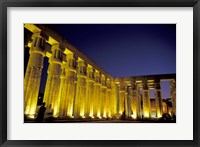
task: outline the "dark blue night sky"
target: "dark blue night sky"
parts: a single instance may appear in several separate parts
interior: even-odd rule
[[[166,25],[159,25],[123,24],[70,24],[68,25],[48,25],[52,28],[57,32],[63,37],[68,40],[73,44],[81,51],[94,61],[114,77],[120,77],[138,75],[164,74],[171,73],[176,73],[176,24]]]
[[[107,72],[114,77],[120,77],[133,76],[148,75],[165,74],[176,73],[176,24],[63,24],[57,25],[46,25],[53,29],[64,38],[66,39],[99,65]],[[170,97],[169,90],[169,82],[163,82],[161,84],[163,91],[163,98],[167,98]],[[44,83],[40,90],[44,92]],[[151,90],[151,97],[154,97]]]

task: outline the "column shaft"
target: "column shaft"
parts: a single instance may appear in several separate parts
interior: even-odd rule
[[[110,79],[107,79],[106,82],[106,109],[105,107],[106,111],[105,109],[106,115],[106,117],[111,117],[111,111],[110,106],[111,102],[110,104],[111,96],[111,83]]]
[[[95,117],[93,115],[94,99],[94,81],[89,81],[87,85],[87,86],[86,90],[87,88],[86,96],[87,98],[85,107],[86,111],[86,117],[93,117],[91,118]]]
[[[151,113],[150,100],[150,95],[148,85],[149,84],[145,83],[143,85],[143,91],[142,89],[143,97],[143,114],[144,118],[150,118],[151,117]]]
[[[72,117],[73,115],[73,107],[75,91],[76,72],[76,61],[72,56],[68,55],[67,56],[67,63],[63,64],[61,79],[60,97],[60,105],[59,116],[62,117]]]
[[[110,105],[111,109],[111,117],[114,117],[116,115],[117,111],[117,86],[113,80],[111,87],[112,89],[112,96],[110,102],[111,100],[111,107]]]
[[[111,117],[111,89],[109,88],[107,88],[106,95],[106,113],[107,117]]]
[[[100,117],[98,118],[102,117],[100,115],[100,107],[99,109],[100,105],[99,107],[100,103],[101,89],[101,85],[100,81],[101,82],[100,78],[100,74],[99,71],[96,70],[94,74],[95,79],[94,86],[94,97],[93,101],[94,99],[93,104],[94,107],[93,108],[93,113],[94,117],[97,117],[95,118]]]
[[[162,99],[161,92],[160,83],[155,83],[154,90],[155,99],[156,105],[156,117],[158,118],[162,117],[163,111],[162,103]]]
[[[131,105],[132,109],[132,117],[135,119],[137,119],[139,115],[139,100],[138,91],[137,84],[133,84],[132,87],[132,97],[133,95],[132,102],[132,107]]]
[[[131,116],[131,109],[132,95],[132,90],[130,86],[126,86],[126,102],[127,100],[126,104],[127,102],[126,107],[127,107],[126,110],[126,118],[130,118]]]
[[[85,115],[86,117],[90,117],[92,118],[94,117],[93,114],[94,98],[94,72],[93,68],[88,66],[87,69],[87,80],[86,95],[86,100],[85,111],[86,109]]]
[[[125,97],[126,93],[125,95],[125,87],[122,85],[120,85],[120,89],[119,102],[119,113],[121,114],[125,111],[124,107]]]
[[[101,98],[100,109],[100,113],[102,117],[106,117],[106,87],[107,89],[106,84],[106,80],[104,75],[101,75]]]
[[[33,34],[33,41],[32,45],[30,49],[30,55],[26,71],[24,81],[24,114],[32,117],[36,114],[36,110],[38,97],[40,84],[41,76],[43,65],[45,53],[45,49],[46,43],[44,39],[38,34]]]
[[[102,92],[101,97],[101,109],[100,107],[101,111],[101,115],[102,117],[106,117],[106,87],[104,86],[102,86],[101,91]]]
[[[75,102],[74,117],[78,118],[80,117],[84,118],[85,116],[85,109],[86,93],[86,75],[87,73],[84,61],[83,60],[79,60],[81,61],[78,61],[78,65],[77,78],[76,95]]]
[[[116,100],[115,98],[116,104],[116,114],[118,115],[120,111],[120,85],[118,84],[117,83],[115,89],[116,87]]]
[[[93,108],[94,112],[94,116],[96,117],[100,117],[99,106],[100,91],[100,83],[96,82],[94,84],[94,110]]]
[[[52,45],[52,55],[49,60],[48,75],[46,84],[44,97],[44,101],[46,104],[47,109],[46,112],[49,113],[51,113],[47,111],[53,110],[53,116],[56,117],[59,115],[60,97],[60,89],[61,77],[60,79],[61,73],[61,66],[63,58],[63,54],[59,44],[54,44],[56,45]]]

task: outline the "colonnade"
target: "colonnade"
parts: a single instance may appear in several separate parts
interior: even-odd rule
[[[103,71],[96,69],[92,64],[87,62],[84,58],[80,57],[65,46],[60,42],[55,39],[50,38],[51,36],[46,35],[41,31],[33,31],[30,29],[33,33],[31,43],[29,43],[30,51],[29,50],[30,55],[24,79],[24,114],[30,117],[34,117],[37,112],[37,103],[41,78],[41,74],[43,69],[44,59],[45,56],[49,58],[48,75],[45,89],[43,102],[46,103],[45,107],[47,108],[46,113],[53,113],[53,117],[59,117],[60,119],[73,118],[114,118],[120,116],[124,113],[125,117],[127,118],[131,117],[135,119],[141,118],[141,113],[143,118],[151,118],[151,112],[149,86],[152,88],[152,79],[150,83],[145,77],[138,77],[146,80],[132,80],[132,77],[128,78],[113,78],[109,75],[108,75]],[[161,78],[153,78],[153,86],[155,94],[156,106],[156,117],[162,117],[162,100],[160,82]],[[175,80],[173,79],[170,86],[172,98],[173,110],[174,114],[176,114],[176,97]],[[51,50],[47,49],[47,44],[51,45]],[[142,100],[140,96],[140,90],[142,90]],[[141,112],[141,100],[143,103]]]
[[[122,81],[119,83],[118,81],[116,84],[116,91],[117,103],[119,103],[117,110],[117,113],[121,115],[124,111],[125,114],[126,119],[127,118],[131,117],[135,119],[143,117],[144,118],[151,118],[151,113],[150,94],[150,88],[153,89],[154,89],[154,93],[156,106],[156,117],[158,118],[162,117],[163,112],[162,103],[162,99],[160,82],[157,78],[152,84],[152,80],[149,84],[148,81],[145,81],[137,83],[137,81],[130,81],[132,80],[126,81]],[[175,101],[176,97],[174,94],[175,91],[174,90],[171,96],[174,101]],[[176,106],[173,102],[173,111],[175,111],[175,108]],[[140,95],[140,89],[142,93]],[[175,84],[175,82],[172,83]],[[142,94],[142,99],[141,97]],[[142,101],[142,105],[141,104]]]
[[[44,95],[44,100],[47,113],[53,110],[53,116],[62,118],[71,117],[79,118],[98,117],[100,118],[103,117],[111,116],[111,112],[114,112],[114,107],[110,107],[110,104],[113,103],[111,89],[111,85],[112,79],[107,77],[106,76],[79,57],[74,53],[64,47],[60,43],[51,44],[51,55],[49,58],[49,65],[47,73],[48,73]],[[40,31],[32,34],[32,42],[30,48],[30,55],[26,72],[24,80],[24,94],[25,98],[24,111],[25,115],[32,116],[36,114],[36,110],[39,90],[42,70],[43,68],[44,57],[46,56],[46,45],[48,41],[42,36]]]

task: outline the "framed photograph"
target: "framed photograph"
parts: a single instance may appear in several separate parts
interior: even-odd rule
[[[41,146],[45,145],[66,146],[93,146],[100,145],[110,146],[114,145],[131,146],[199,146],[199,129],[198,72],[199,27],[199,1],[148,1],[143,0],[139,2],[134,0],[126,1],[83,1],[79,0],[43,1],[31,0],[26,2],[9,0],[1,2],[1,69],[1,119],[0,123],[1,133],[1,146]]]

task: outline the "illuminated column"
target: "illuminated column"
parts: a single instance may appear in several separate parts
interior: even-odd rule
[[[142,116],[142,112],[143,114],[142,109],[142,93],[141,95],[138,91],[138,118],[141,118]],[[139,89],[138,90],[139,92]]]
[[[59,94],[60,90],[60,86],[61,78],[60,79],[61,73],[61,66],[63,59],[63,52],[64,48],[59,44],[53,44],[51,49],[52,51],[52,55],[49,59],[48,75],[45,89],[44,98],[44,102],[46,103],[47,111],[48,114],[48,110],[52,110],[53,108],[53,116],[56,117],[59,115],[60,96]]]
[[[144,83],[143,84],[143,90],[142,91],[143,95],[142,93],[143,97],[143,114],[144,118],[150,118],[151,117],[151,113],[150,100],[150,96],[148,84],[146,82]]]
[[[110,102],[111,102],[110,106],[111,104],[110,108],[111,106],[110,110],[111,108],[111,117],[114,117],[116,115],[117,111],[117,83],[116,85],[115,81],[114,79],[111,83],[111,89],[112,87],[111,91],[112,89],[111,94],[112,96]]]
[[[135,120],[136,119],[138,118],[140,114],[138,113],[140,113],[139,110],[140,108],[139,107],[140,105],[139,96],[138,92],[139,94],[138,89],[138,87],[136,83],[133,83],[132,86],[132,97],[133,95],[132,100],[132,107],[131,105],[132,109],[132,116]]]
[[[175,80],[171,80],[170,85],[170,91],[172,103],[172,110],[173,114],[177,115],[176,114],[176,81]]]
[[[120,92],[119,97],[119,113],[121,116],[123,112],[127,110],[123,109],[125,108],[125,102],[124,104],[125,100],[125,94],[126,96],[125,92],[126,94],[125,89],[125,85],[123,81],[120,83],[120,88],[119,86],[120,90],[119,94]]]
[[[100,88],[101,82],[100,84],[101,79],[100,81],[100,75],[99,71],[95,70],[94,77],[95,80],[94,85],[94,97],[93,101],[94,99],[93,104],[94,107],[93,108],[93,113],[94,117],[100,117],[100,113],[98,111],[99,102],[100,92]]]
[[[86,92],[86,79],[87,71],[86,66],[87,66],[85,62],[80,58],[78,58],[78,62],[77,77],[76,95],[75,100],[74,117],[77,118],[85,118],[85,108]]]
[[[32,39],[33,41],[30,50],[30,55],[26,71],[24,81],[24,114],[29,116],[32,117],[35,115],[36,111],[38,97],[40,84],[41,76],[43,65],[44,58],[45,54],[45,50],[46,42],[44,38],[42,37],[40,33],[35,33],[32,35]]]
[[[101,118],[100,113],[99,105],[100,93],[100,89],[101,85],[100,80],[101,82],[100,78],[100,74],[99,71],[96,70],[95,72],[95,76],[94,91],[94,108],[93,106],[94,116],[100,118]]]
[[[62,70],[61,78],[60,95],[60,104],[59,113],[59,117],[72,117],[73,115],[73,106],[75,93],[75,89],[76,73],[76,64],[77,66],[76,60],[74,54],[70,53],[66,55],[66,62],[63,63]]]
[[[107,117],[109,117],[110,119],[111,115],[111,97],[112,99],[111,94],[111,80],[107,78],[106,83],[107,88],[106,89],[106,113]]]
[[[132,94],[132,89],[130,85],[126,85],[126,111],[125,115],[126,113],[126,118],[130,118],[131,116],[131,108]]]
[[[107,89],[106,84],[106,80],[104,75],[101,75],[101,94],[100,107],[100,111],[101,113],[99,114],[105,118],[106,116],[106,87]]]
[[[162,117],[163,110],[162,106],[162,102],[161,89],[159,81],[156,81],[155,85],[154,83],[154,91],[156,106],[156,117],[158,118]]]
[[[95,71],[92,66],[88,65],[87,70],[87,79],[86,94],[86,98],[85,111],[85,115],[86,117],[90,117],[92,118],[94,117],[93,114],[94,98],[94,74]]]

